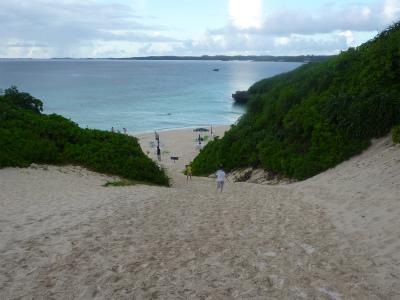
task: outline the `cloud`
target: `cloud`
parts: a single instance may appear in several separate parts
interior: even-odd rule
[[[393,22],[399,19],[400,17],[400,0],[386,0],[384,5],[383,12],[384,17],[387,23],[388,22]]]
[[[254,27],[257,28],[261,26],[262,22],[262,0],[229,0],[229,14],[233,25],[239,28],[250,28]]]
[[[354,33],[352,31],[348,30],[347,31],[341,32],[340,31],[339,35],[345,37],[347,46],[349,47],[353,45],[355,40]]]
[[[261,54],[284,55],[311,54],[332,54],[351,46],[357,46],[400,18],[400,0],[382,0],[334,1],[310,8],[302,8],[268,9],[269,0],[227,0],[228,19],[225,27],[207,30],[199,37],[183,36],[188,31],[178,27],[172,30],[164,25],[154,24],[159,19],[142,16],[148,4],[147,0],[111,0],[107,2],[102,0],[0,0],[0,57],[108,57],[150,55],[192,55],[215,54]],[[138,10],[134,10],[128,3],[133,3]]]
[[[336,32],[331,34],[321,35],[316,36],[312,35],[303,35],[295,34],[284,36],[263,36],[263,39],[259,36],[240,34],[230,35],[206,36],[197,40],[187,40],[182,44],[176,45],[171,52],[166,54],[177,53],[184,55],[195,55],[198,53],[213,55],[217,54],[238,55],[290,55],[313,54],[334,54],[348,47],[349,37],[342,32]]]
[[[242,28],[232,23],[223,28],[208,31],[211,34],[218,34],[225,33],[230,34],[241,33],[265,35],[309,34],[331,33],[338,30],[345,31],[349,30],[356,31],[374,31],[383,29],[391,22],[397,18],[400,18],[400,0],[386,0],[384,5],[380,6],[376,3],[370,6],[363,4],[353,4],[339,7],[335,6],[325,6],[311,10],[290,9],[271,11],[267,14],[261,26]]]
[[[52,1],[48,0],[31,0],[7,1],[1,0],[0,5],[0,56],[11,56],[16,55],[29,56],[38,53],[38,49],[43,48],[43,54],[54,56],[76,56],[77,48],[83,48],[87,49],[94,44],[108,43],[115,46],[115,41],[135,43],[151,42],[153,43],[178,42],[178,40],[167,35],[165,27],[155,25],[149,26],[141,23],[141,17],[136,15],[130,6],[118,3],[105,4],[92,0],[85,1],[69,0]],[[96,49],[92,49],[86,56],[90,56]]]
[[[270,11],[266,15],[260,26],[239,26],[235,18],[223,28],[208,30],[201,39],[187,41],[175,50],[188,54],[199,52],[207,54],[263,54],[286,55],[313,54],[332,54],[360,44],[371,38],[381,30],[400,18],[400,0],[387,0],[370,3],[368,6],[364,3],[350,3],[339,5],[334,2],[312,9],[290,9]]]

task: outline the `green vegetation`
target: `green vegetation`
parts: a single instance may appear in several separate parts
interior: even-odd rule
[[[253,85],[249,90],[251,97],[246,113],[240,120],[223,138],[208,144],[193,162],[193,170],[195,175],[205,175],[215,171],[219,164],[223,164],[226,170],[250,166],[260,166],[277,174],[298,179],[304,179],[334,166],[367,148],[371,138],[387,134],[395,124],[400,123],[400,22],[381,33],[374,39],[356,48],[351,49],[324,61],[304,65],[294,71],[263,80]]]
[[[399,144],[400,142],[400,125],[398,125],[394,127],[392,131],[392,137],[393,141],[395,144]]]
[[[154,162],[143,153],[138,143],[137,139],[123,134],[114,133],[91,129],[83,129],[73,122],[55,114],[47,115],[41,113],[43,106],[42,102],[29,94],[19,92],[15,86],[6,90],[4,95],[0,97],[0,168],[10,166],[26,167],[33,163],[64,164],[74,164],[83,166],[95,171],[108,174],[118,175],[130,180],[152,183],[163,185],[168,185],[169,181],[164,171],[157,166]]]

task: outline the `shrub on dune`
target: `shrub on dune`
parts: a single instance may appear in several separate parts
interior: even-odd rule
[[[0,167],[14,166],[25,167],[33,163],[66,164],[74,164],[83,166],[98,172],[122,176],[127,179],[165,185],[169,185],[169,180],[164,171],[157,166],[154,162],[143,153],[136,138],[122,134],[92,129],[83,129],[73,122],[55,114],[48,115],[42,114],[43,104],[40,100],[33,97],[27,93],[20,93],[15,86],[6,90],[4,95],[0,97]]]

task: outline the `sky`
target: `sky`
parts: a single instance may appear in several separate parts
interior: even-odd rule
[[[355,47],[372,38],[379,32],[400,19],[400,0],[301,0],[134,0],[0,0],[0,57],[5,58],[98,57],[124,57],[158,55],[300,55],[324,55],[335,54],[350,47]]]

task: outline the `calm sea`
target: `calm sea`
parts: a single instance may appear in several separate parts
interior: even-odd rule
[[[243,107],[235,105],[230,95],[237,90],[244,90],[258,80],[297,68],[301,63],[193,61],[128,61],[106,60],[0,60],[0,90],[16,84],[20,91],[27,91],[44,102],[45,113],[56,113],[64,116],[84,127],[109,130],[112,126],[117,129],[126,128],[133,133],[178,128],[234,123],[244,111]],[[217,68],[218,72],[212,71]]]

